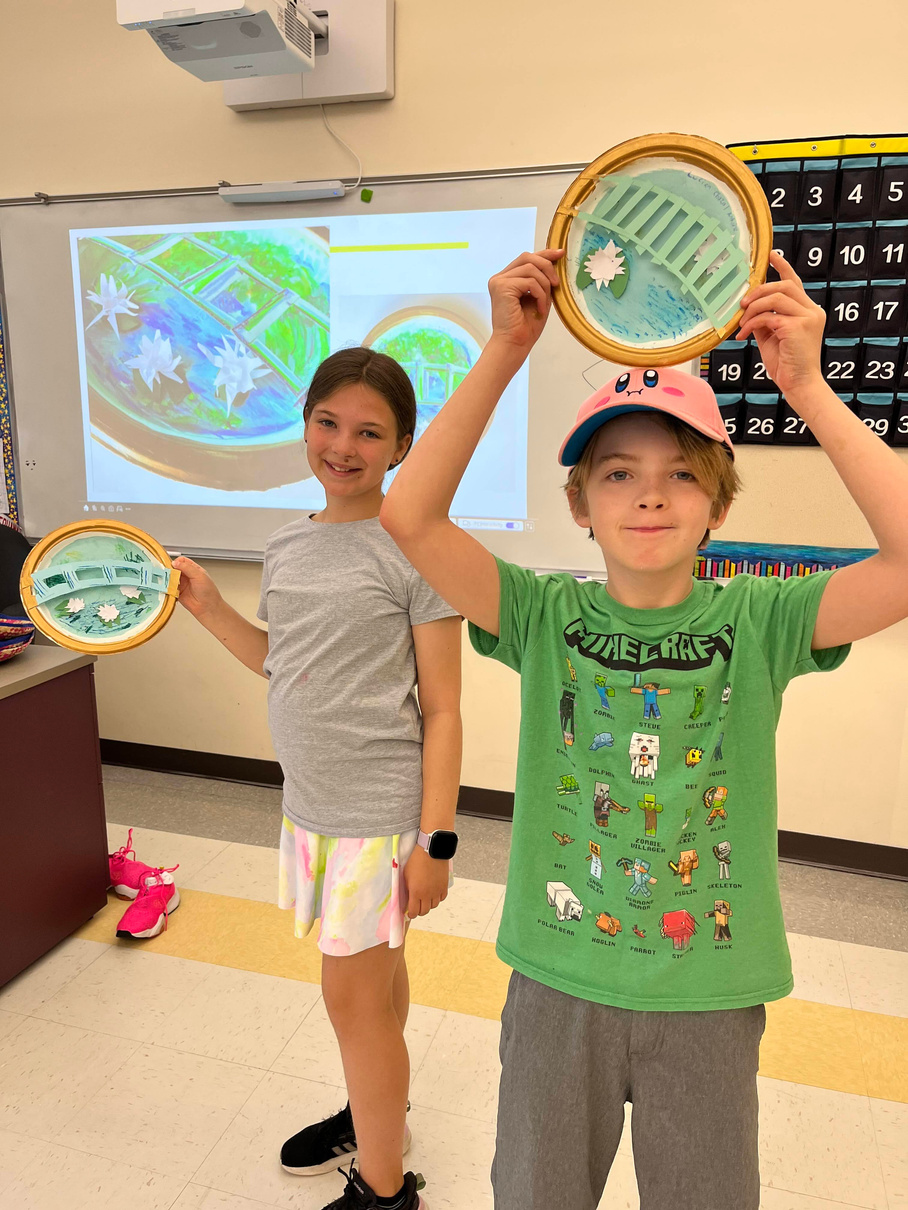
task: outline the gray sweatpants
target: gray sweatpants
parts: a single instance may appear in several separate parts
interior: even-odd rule
[[[502,1065],[496,1153],[492,1171],[495,1210],[597,1210],[622,1131],[625,1102],[632,1102],[632,1141],[641,1210],[759,1210],[757,1067],[759,1047],[765,1024],[765,1006],[702,1012],[643,1012],[614,1008],[576,998],[513,972],[503,1013],[500,1049]]]

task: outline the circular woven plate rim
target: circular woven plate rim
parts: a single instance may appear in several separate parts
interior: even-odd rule
[[[546,245],[548,249],[566,249],[568,236],[574,217],[570,212],[584,201],[594,189],[600,178],[643,158],[663,156],[682,160],[707,171],[734,190],[742,204],[751,238],[751,266],[749,289],[765,281],[772,244],[772,220],[767,200],[753,172],[731,152],[721,145],[700,136],[673,134],[655,134],[630,139],[608,150],[584,168],[570,184],[557,207],[550,226]],[[664,366],[677,364],[701,356],[727,339],[738,327],[743,312],[740,308],[721,330],[710,329],[676,344],[651,350],[623,344],[604,335],[582,312],[570,289],[566,259],[565,255],[555,264],[560,283],[553,295],[554,306],[568,331],[591,352],[619,365],[638,366]]]
[[[51,532],[34,546],[27,557],[20,576],[20,594],[26,588],[31,588],[31,575],[48,550],[69,538],[85,532],[102,531],[130,539],[145,548],[169,571],[173,570],[172,561],[164,548],[146,532],[124,522],[114,521],[89,520],[69,524]],[[177,599],[166,594],[161,612],[153,622],[139,634],[111,644],[99,644],[76,639],[72,636],[63,634],[46,621],[37,605],[33,606],[22,595],[22,600],[29,617],[39,631],[58,645],[78,652],[95,655],[112,654],[136,648],[156,635],[171,617]]]

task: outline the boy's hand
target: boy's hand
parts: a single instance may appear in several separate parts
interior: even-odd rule
[[[179,601],[194,617],[199,618],[215,609],[223,599],[213,580],[201,566],[186,557],[181,556],[173,561],[173,567],[181,573],[179,585]]]
[[[447,897],[450,869],[448,861],[430,857],[422,847],[417,844],[405,867],[405,884],[408,895],[407,915],[411,920],[425,915]]]
[[[561,249],[545,249],[537,253],[523,253],[501,272],[490,279],[489,284],[492,306],[493,337],[513,346],[527,354],[543,331],[550,310],[552,289],[558,284],[558,276],[553,264],[564,254]]]
[[[770,263],[782,279],[776,283],[766,283],[749,291],[742,301],[744,312],[736,339],[744,340],[751,334],[755,335],[766,372],[785,395],[794,388],[822,381],[820,357],[826,313],[806,295],[801,281],[788,261],[776,252],[771,252]]]

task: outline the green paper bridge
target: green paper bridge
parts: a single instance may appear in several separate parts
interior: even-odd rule
[[[96,563],[75,563],[64,566],[59,565],[33,572],[31,577],[35,600],[38,605],[44,605],[56,598],[90,588],[118,586],[144,588],[162,593],[167,593],[171,574],[158,563],[137,564],[128,562],[100,564]]]
[[[590,225],[601,227],[669,271],[677,280],[682,290],[696,301],[715,329],[721,329],[738,307],[738,291],[749,281],[750,263],[738,246],[735,233],[722,227],[720,220],[710,217],[703,209],[656,185],[637,177],[609,177],[610,187],[593,214],[577,210],[576,215]],[[694,259],[697,252],[711,236],[713,241],[700,258]],[[708,269],[724,253],[726,257],[711,274]]]

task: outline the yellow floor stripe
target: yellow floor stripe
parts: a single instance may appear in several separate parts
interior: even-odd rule
[[[771,1078],[908,1104],[908,1071],[903,1057],[908,1053],[908,1019],[791,999],[767,1005],[767,1027],[761,1050],[760,1074]],[[314,932],[303,941],[293,937],[292,916],[270,903],[181,889],[183,903],[165,932],[150,942],[117,941],[114,931],[126,905],[114,898],[75,936],[233,968],[319,983],[320,959]],[[498,1020],[504,1002],[510,970],[498,958],[491,943],[411,929],[406,947],[413,1003]]]

